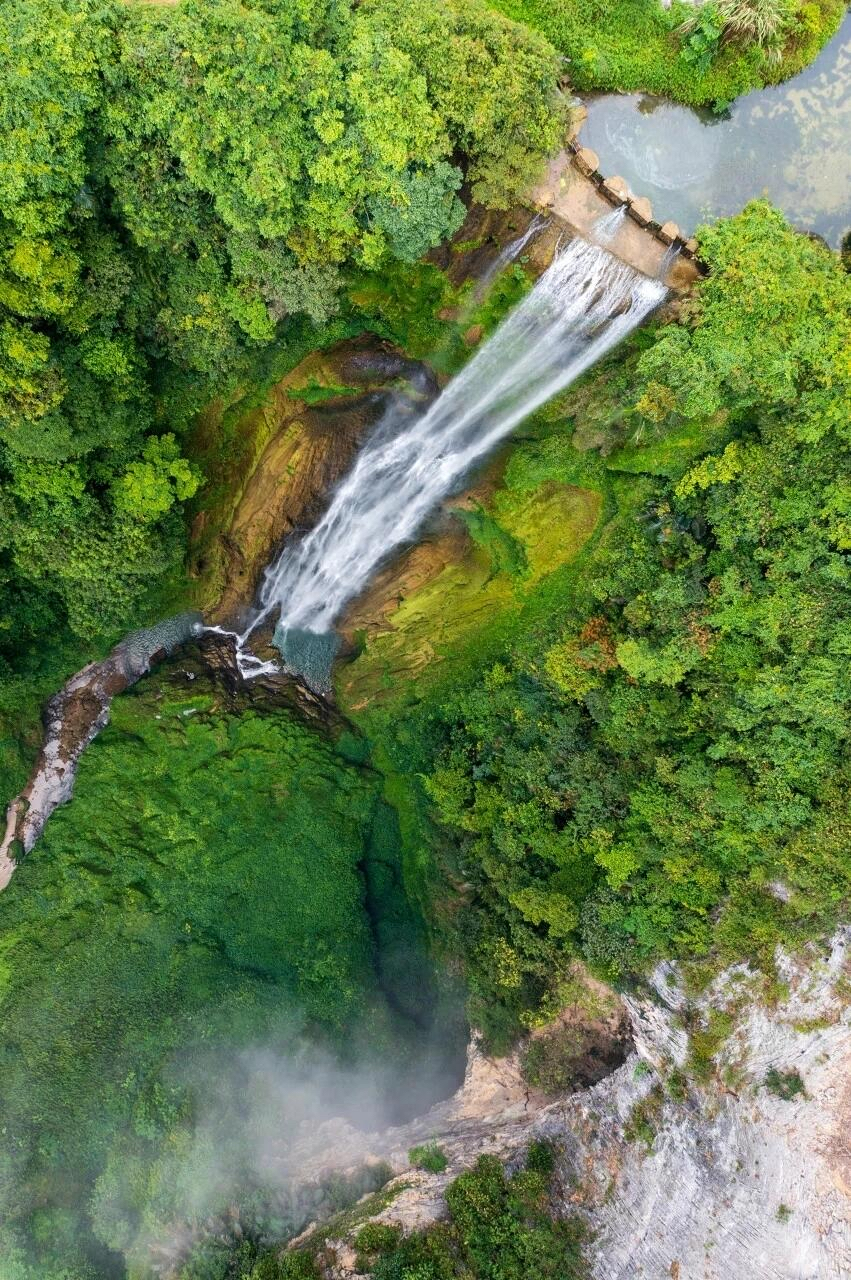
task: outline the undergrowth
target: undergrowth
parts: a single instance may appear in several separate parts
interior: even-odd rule
[[[737,38],[721,40],[725,25],[736,17],[714,19],[712,4],[695,14],[693,7],[675,0],[668,11],[656,0],[490,0],[492,7],[541,31],[566,58],[565,74],[576,91],[644,91],[669,97],[690,105],[727,104],[740,95],[790,77],[808,65],[837,28],[846,8],[842,0],[815,0],[790,6],[781,46],[766,47],[753,38],[752,28],[739,26],[733,33]],[[689,21],[695,25],[682,32],[681,27]]]

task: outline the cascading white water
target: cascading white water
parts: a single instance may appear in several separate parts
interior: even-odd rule
[[[609,213],[601,217],[596,223],[593,229],[593,239],[598,245],[607,246],[612,242],[624,223],[626,217],[627,209],[625,204],[619,204]]]
[[[333,625],[384,559],[413,536],[442,499],[458,488],[465,474],[530,414],[577,378],[642,321],[667,293],[663,286],[628,267],[603,248],[577,239],[570,243],[485,344],[425,412],[413,420],[392,409],[363,446],[352,469],[336,489],[326,514],[299,544],[289,543],[266,571],[259,595],[259,606],[239,640],[241,670],[249,676],[271,668],[241,649],[259,623],[277,614],[276,642],[290,668],[322,687],[315,668],[329,667],[334,648]],[[312,660],[305,665],[303,640],[312,646]]]
[[[528,243],[548,225],[549,219],[540,214],[536,214],[524,232],[504,246],[483,275],[477,280],[470,299],[474,304],[481,301],[500,272],[517,258]]]

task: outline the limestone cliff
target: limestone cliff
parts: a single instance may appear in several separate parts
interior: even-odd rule
[[[366,1136],[335,1122],[321,1135],[326,1154],[305,1160],[313,1171],[382,1159],[400,1172],[374,1219],[415,1230],[443,1216],[446,1185],[485,1151],[517,1162],[533,1137],[550,1139],[559,1153],[553,1212],[581,1212],[594,1232],[588,1252],[593,1280],[843,1280],[851,1268],[851,927],[838,932],[826,955],[812,949],[800,958],[777,957],[783,999],[766,1003],[765,980],[742,965],[726,972],[698,999],[688,999],[674,971],[661,967],[646,993],[623,997],[635,1047],[623,1065],[592,1087],[549,1099],[524,1084],[517,1055],[495,1062],[471,1046],[465,1083],[455,1096],[404,1128]],[[318,1246],[326,1277],[339,1280],[355,1275],[351,1218],[348,1233],[336,1238],[333,1225],[311,1227],[297,1243]],[[436,1175],[408,1169],[406,1153],[411,1144],[435,1139],[450,1160],[446,1172]],[[726,1036],[699,1071],[696,1058],[699,1032],[724,1014]]]

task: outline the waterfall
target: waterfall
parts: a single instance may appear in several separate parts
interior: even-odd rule
[[[607,247],[614,239],[625,221],[627,210],[626,203],[617,206],[609,213],[601,217],[596,223],[593,229],[593,237],[596,244]]]
[[[477,303],[482,300],[501,271],[516,259],[528,243],[549,225],[549,219],[537,212],[525,231],[512,240],[502,248],[494,261],[477,282],[472,294],[472,300]]]
[[[349,602],[361,592],[376,569],[394,550],[411,540],[442,499],[460,488],[468,471],[535,410],[576,379],[640,323],[667,293],[662,284],[638,273],[598,245],[575,239],[562,251],[532,289],[426,411],[414,418],[391,409],[363,446],[349,474],[340,483],[322,520],[298,543],[289,542],[266,571],[255,612],[239,640],[241,670],[248,676],[275,668],[242,650],[246,640],[261,622],[276,617],[275,641],[289,668],[320,689],[326,688],[335,644],[332,629]]]
[[[663,256],[657,273],[657,277],[660,281],[665,282],[680,253],[680,245],[676,241],[667,247]]]

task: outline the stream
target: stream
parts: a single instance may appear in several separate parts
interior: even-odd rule
[[[635,195],[649,197],[659,220],[673,219],[688,236],[698,224],[737,213],[749,199],[765,195],[801,230],[816,232],[836,249],[851,223],[851,13],[814,63],[788,82],[746,95],[721,115],[696,110],[647,94],[606,94],[587,98],[588,116],[580,131],[580,142],[597,153],[602,173],[623,176]]]

